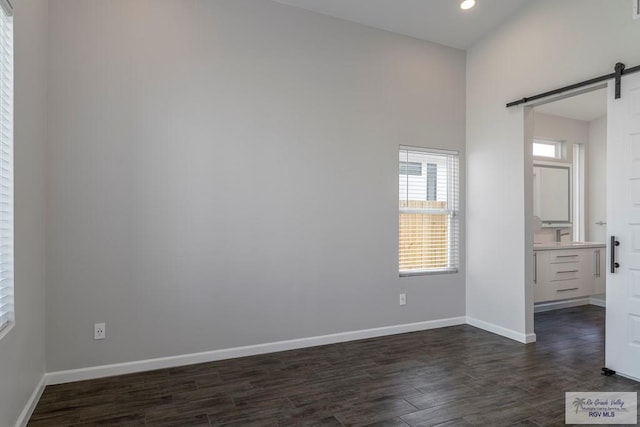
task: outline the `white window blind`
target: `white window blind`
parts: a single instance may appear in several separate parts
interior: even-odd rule
[[[459,157],[458,152],[401,146],[399,152],[400,167],[399,172],[399,271],[401,276],[457,271],[459,267]],[[409,171],[405,165],[415,165],[420,163],[420,167],[415,166]]]
[[[14,321],[14,298],[13,287],[14,283],[13,236],[13,30],[12,19],[3,4],[0,10],[0,332]]]

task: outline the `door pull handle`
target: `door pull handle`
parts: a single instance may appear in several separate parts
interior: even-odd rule
[[[616,260],[616,247],[620,245],[620,242],[612,235],[610,239],[611,244],[610,253],[610,271],[611,273],[615,273],[618,267],[619,269],[620,265]]]

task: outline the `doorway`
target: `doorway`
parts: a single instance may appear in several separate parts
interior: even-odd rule
[[[538,314],[562,310],[583,306],[606,307],[605,283],[606,277],[606,183],[607,169],[606,154],[607,92],[606,85],[599,85],[570,95],[557,98],[532,106],[533,134],[525,148],[531,153],[533,161],[533,202],[532,221],[534,268],[534,294],[533,298],[534,330],[539,340],[544,340],[545,329],[539,319],[549,317]]]

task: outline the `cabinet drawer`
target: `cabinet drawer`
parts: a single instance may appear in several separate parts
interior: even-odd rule
[[[569,282],[563,282],[561,286],[555,291],[555,297],[552,299],[566,299],[580,297],[590,294],[578,285],[580,285],[578,281],[573,281],[573,283]]]
[[[580,279],[570,279],[566,280],[562,280],[556,281],[551,284],[551,288],[558,292],[568,292],[574,290],[579,290],[583,288],[582,283]]]
[[[553,252],[550,257],[550,264],[558,264],[580,262],[581,260],[581,253],[574,251],[569,251],[560,250],[556,251],[551,251]]]
[[[549,280],[552,282],[570,280],[575,280],[581,278],[581,263],[577,261],[571,262],[563,262],[550,265],[550,275]]]

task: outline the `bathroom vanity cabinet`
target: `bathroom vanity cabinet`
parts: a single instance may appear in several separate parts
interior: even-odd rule
[[[537,246],[534,250],[534,299],[535,303],[583,297],[605,293],[606,261],[606,248],[604,244],[594,243],[557,243]]]

